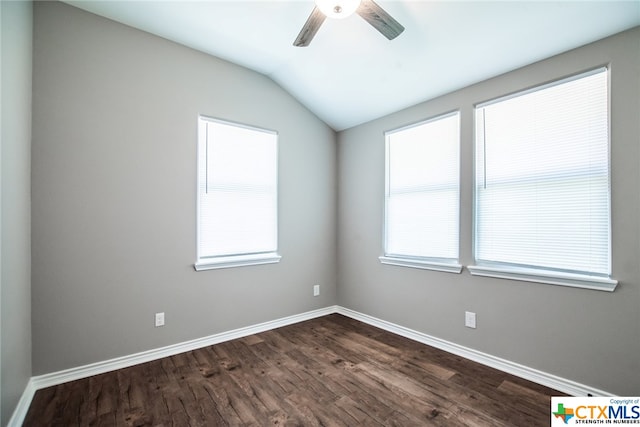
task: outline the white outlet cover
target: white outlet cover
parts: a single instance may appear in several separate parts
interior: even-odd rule
[[[467,311],[466,313],[465,311],[465,326],[471,328],[476,328],[476,313]]]
[[[157,327],[164,326],[165,322],[165,313],[163,312],[159,313],[156,313],[155,316],[155,326]]]
[[[320,292],[320,285],[314,285],[313,288],[313,295],[315,296],[319,296]]]

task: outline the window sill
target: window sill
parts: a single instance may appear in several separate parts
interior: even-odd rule
[[[603,291],[613,292],[619,281],[604,277],[558,272],[554,271],[502,266],[477,266],[468,266],[471,275],[508,279],[571,287]]]
[[[445,272],[460,274],[462,270],[462,266],[454,262],[448,263],[406,258],[380,256],[379,259],[382,264],[392,265],[422,269]]]
[[[265,254],[231,256],[208,258],[197,261],[194,266],[196,271],[200,271],[216,269],[240,267],[276,263],[278,263],[282,257],[276,253],[263,253]]]

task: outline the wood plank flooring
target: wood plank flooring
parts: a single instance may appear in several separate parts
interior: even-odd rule
[[[548,426],[550,418],[550,396],[561,393],[428,346],[398,336],[340,315],[335,314],[124,369],[40,390],[35,395],[23,426],[163,426],[490,426],[495,427]]]

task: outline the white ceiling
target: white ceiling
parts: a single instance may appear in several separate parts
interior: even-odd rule
[[[407,29],[394,40],[389,41],[357,15],[341,20],[326,20],[308,48],[293,47],[293,42],[314,6],[313,0],[258,0],[160,1],[148,0],[126,1],[88,1],[68,0],[69,4],[244,66],[269,76],[335,130],[342,130],[500,74],[636,26],[640,24],[640,0],[630,1],[424,1],[375,0]]]

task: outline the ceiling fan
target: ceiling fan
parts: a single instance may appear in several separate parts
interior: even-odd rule
[[[304,47],[308,46],[322,24],[327,17],[338,19],[343,19],[355,13],[359,15],[387,38],[391,40],[395,38],[404,31],[404,27],[372,0],[315,0],[315,6],[299,34],[293,44],[298,47]]]

